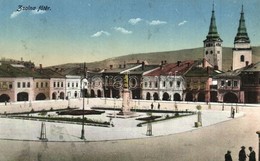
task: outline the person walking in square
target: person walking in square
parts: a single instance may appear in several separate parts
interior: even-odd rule
[[[158,110],[160,110],[160,103],[158,103]]]
[[[249,159],[249,161],[256,161],[256,158],[255,153],[252,147],[249,147],[250,154],[248,155]]]
[[[240,151],[239,152],[239,161],[246,161],[246,156],[247,158],[245,150],[245,146],[242,146]]]
[[[228,150],[226,154],[225,155],[225,161],[233,161],[232,158],[231,153],[232,152]]]
[[[152,111],[154,106],[152,102],[151,104],[151,110],[152,108]]]

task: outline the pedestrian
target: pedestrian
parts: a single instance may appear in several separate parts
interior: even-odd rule
[[[239,161],[246,161],[246,156],[247,158],[245,150],[245,146],[242,146],[240,151],[239,152]]]
[[[160,103],[158,103],[158,110],[160,110]]]
[[[231,151],[228,150],[226,154],[225,155],[225,161],[232,161]]]
[[[153,106],[154,106],[152,102],[151,107],[152,111],[153,110]]]
[[[235,118],[235,110],[232,106],[232,118]]]
[[[256,158],[255,153],[252,147],[249,147],[249,150],[250,152],[248,156],[249,157],[249,161],[256,161]]]

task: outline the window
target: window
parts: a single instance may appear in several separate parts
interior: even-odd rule
[[[210,53],[213,54],[213,51],[211,49]]]
[[[57,87],[60,87],[60,82],[57,82]]]
[[[225,84],[224,80],[221,80],[221,86],[224,86]]]
[[[220,54],[220,51],[217,51],[218,54]]]
[[[39,86],[39,83],[37,81],[36,83],[36,88],[40,87]]]
[[[208,53],[208,51],[206,51],[206,56]]]
[[[61,87],[63,87],[63,82],[61,82]]]
[[[78,83],[76,83],[76,87],[78,87]],[[100,82],[99,81],[99,83],[100,83]]]
[[[53,82],[53,86],[56,87],[56,82]]]
[[[9,82],[9,89],[12,89],[12,82]]]
[[[146,86],[144,87],[147,87],[148,83],[146,81],[144,85]]]
[[[177,81],[177,87],[180,87],[180,83],[181,85],[180,81]]]
[[[244,62],[244,58],[245,59],[243,54],[242,56],[241,54],[240,58],[240,62]]]
[[[234,82],[234,87],[237,87],[238,85],[238,81],[234,81],[233,84]]]
[[[149,86],[151,89],[152,85],[152,82],[149,82]]]
[[[231,86],[231,82],[230,79],[227,83],[228,86]]]
[[[173,85],[173,82],[172,81],[168,82],[170,83],[170,87],[174,86]]]
[[[157,80],[155,83],[155,88],[159,87],[158,86]]]
[[[68,82],[67,87],[70,87],[70,83],[69,84]]]
[[[72,83],[72,89],[74,87],[74,83]]]
[[[43,82],[41,82],[41,88],[43,88]]]
[[[163,82],[163,87],[167,86],[166,85],[166,82],[164,80]]]
[[[30,82],[27,82],[27,88],[30,88]]]
[[[22,84],[23,89],[24,88],[26,87],[26,83],[24,81]]]
[[[48,87],[48,82],[46,82],[45,85],[45,87]]]

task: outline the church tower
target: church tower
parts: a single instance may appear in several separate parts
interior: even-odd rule
[[[247,33],[244,16],[243,6],[242,4],[242,9],[240,15],[239,25],[238,29],[237,34],[234,40],[234,48],[232,49],[233,53],[233,61],[232,68],[233,70],[241,68],[246,66],[252,63],[252,51],[250,43],[250,40]]]
[[[222,42],[223,42],[218,33],[216,23],[214,7],[214,3],[213,6],[212,12],[210,25],[208,35],[206,36],[206,40],[202,41],[204,42],[204,59],[216,69],[222,70]]]

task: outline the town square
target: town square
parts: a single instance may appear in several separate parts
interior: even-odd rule
[[[37,0],[33,2],[0,0],[1,7],[0,56],[0,161],[96,161],[219,161],[246,160],[253,161],[260,160],[260,37],[259,27],[260,0],[249,1],[237,0],[232,1],[216,0],[210,1],[205,0],[191,1],[165,0],[161,1],[139,0],[128,1],[108,0],[68,2],[47,0],[44,2]]]

